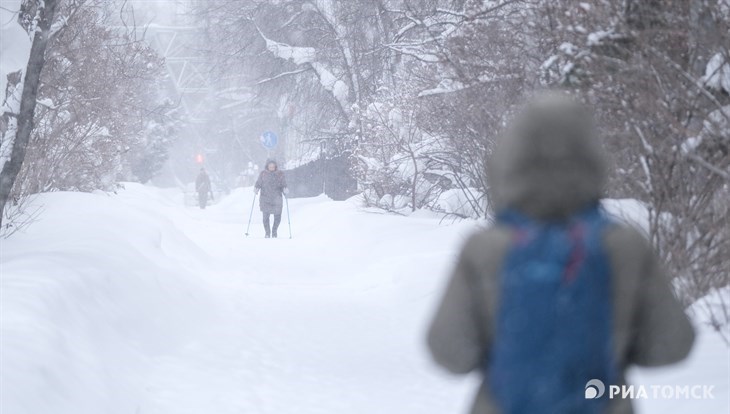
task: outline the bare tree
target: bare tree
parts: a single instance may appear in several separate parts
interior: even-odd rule
[[[151,167],[160,165],[165,156],[165,142],[172,133],[165,128],[175,107],[161,98],[158,84],[164,75],[162,59],[141,39],[136,39],[134,33],[113,28],[110,19],[111,9],[106,9],[102,1],[94,0],[77,10],[66,20],[67,28],[54,40],[39,93],[39,99],[44,103],[37,111],[38,125],[31,138],[28,155],[33,162],[23,169],[22,174],[27,177],[22,186],[14,189],[19,196],[46,191],[64,190],[85,191],[113,189],[117,181],[135,178],[131,172],[132,166],[142,160]]]
[[[42,192],[62,190],[85,191],[114,189],[119,181],[147,180],[155,174],[167,157],[167,150],[177,129],[177,112],[174,103],[164,100],[160,93],[164,72],[162,59],[137,34],[134,28],[128,30],[115,28],[115,5],[99,0],[82,0],[63,3],[55,13],[62,16],[54,27],[64,30],[51,29],[54,33],[47,47],[44,67],[34,101],[38,103],[34,111],[34,122],[25,150],[24,161],[10,189],[9,197],[14,202],[4,205],[5,235],[29,222],[30,212],[24,211],[30,196]]]
[[[423,131],[419,125],[418,101],[412,99],[412,93],[403,88],[396,91],[384,91],[363,113],[364,133],[367,138],[361,145],[357,155],[358,163],[357,175],[364,193],[366,204],[383,208],[393,211],[401,211],[407,207],[411,212],[426,207],[448,188],[451,181],[443,176],[449,173],[442,170],[442,165],[434,159],[437,148],[437,138]]]
[[[11,133],[15,132],[15,137],[10,137],[8,143],[3,142],[3,146],[12,148],[9,160],[3,160],[2,170],[0,174],[0,227],[2,227],[3,214],[18,175],[22,168],[30,138],[34,125],[34,117],[40,80],[46,59],[46,48],[54,33],[52,28],[56,11],[59,6],[60,0],[47,0],[34,2],[24,2],[24,8],[25,12],[18,18],[27,21],[33,21],[28,25],[29,33],[33,33],[33,40],[28,64],[25,75],[19,113],[17,115],[17,129]],[[33,19],[29,18],[31,9],[35,12]]]
[[[681,297],[687,306],[730,283],[727,270],[730,266],[730,227],[728,220],[730,169],[730,56],[728,52],[730,15],[717,1],[665,1],[633,0],[625,3],[593,1],[579,3],[555,1],[544,4],[545,16],[538,25],[544,62],[541,66],[543,82],[568,88],[595,106],[615,167],[611,179],[610,196],[640,199],[647,207],[649,219],[649,237],[672,271]],[[730,325],[727,304],[717,315],[717,327]]]

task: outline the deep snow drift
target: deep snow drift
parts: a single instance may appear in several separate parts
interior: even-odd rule
[[[243,188],[206,210],[184,207],[182,193],[129,184],[118,194],[47,194],[35,201],[45,206],[40,221],[2,243],[0,262],[2,275],[2,414],[17,414],[356,413],[465,413],[478,380],[475,376],[464,379],[447,376],[432,364],[424,349],[424,331],[462,241],[479,224],[467,221],[452,225],[424,212],[405,218],[361,210],[355,200],[340,203],[321,198],[291,200],[293,239],[289,239],[286,215],[277,240],[263,240],[259,214],[255,212],[249,239],[244,236],[253,193]],[[637,402],[642,413],[730,412],[728,348],[717,335],[700,326],[698,342],[689,361],[669,369],[634,372],[631,379],[643,385],[686,384],[715,385],[713,401],[658,400]]]

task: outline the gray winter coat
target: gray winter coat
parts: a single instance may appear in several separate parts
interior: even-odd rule
[[[200,173],[196,179],[196,192],[207,195],[207,193],[211,192],[212,188],[211,183],[209,176],[205,173]]]
[[[273,214],[278,215],[282,213],[283,203],[282,193],[287,186],[284,173],[278,170],[272,171],[265,170],[261,172],[254,187],[260,190],[260,209],[265,214]]]
[[[489,163],[492,202],[497,210],[508,207],[515,208],[537,219],[553,219],[564,217],[598,199],[601,195],[605,177],[604,158],[590,122],[590,116],[576,104],[561,96],[550,95],[542,97],[528,106],[518,118],[510,132],[503,137]],[[693,344],[694,330],[673,293],[667,277],[647,240],[633,228],[617,224],[609,228],[604,235],[604,245],[608,254],[612,271],[613,323],[613,347],[620,374],[620,386],[625,382],[624,372],[629,365],[656,366],[674,363],[686,357]],[[494,329],[500,294],[499,275],[502,262],[511,243],[511,232],[498,224],[470,237],[464,246],[428,333],[428,345],[436,362],[451,372],[460,374],[483,369],[483,364],[496,334]],[[471,413],[477,414],[500,414],[491,396],[488,385],[484,382],[477,392]],[[613,398],[606,413],[629,414],[633,412],[630,400]]]

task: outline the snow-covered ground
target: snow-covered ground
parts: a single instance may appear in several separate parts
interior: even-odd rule
[[[263,240],[259,213],[254,214],[250,237],[243,236],[253,195],[249,189],[238,190],[207,210],[185,207],[180,192],[129,184],[117,194],[46,194],[36,200],[45,207],[37,224],[1,243],[2,332],[1,407],[2,414],[25,414],[376,413],[466,413],[478,378],[449,377],[432,364],[424,349],[424,331],[462,240],[478,225],[474,222],[440,223],[439,218],[426,213],[403,217],[361,210],[356,201],[336,202],[321,198],[291,200],[293,239],[289,239],[286,216],[277,240]],[[729,413],[730,352],[719,336],[702,327],[691,359],[671,369],[633,371],[632,380],[645,385],[686,384],[715,385],[713,401],[654,400],[637,402],[642,413]]]

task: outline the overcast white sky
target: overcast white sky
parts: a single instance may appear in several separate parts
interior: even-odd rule
[[[172,23],[175,15],[178,11],[182,12],[190,2],[189,0],[129,0],[128,4],[132,5],[136,11],[142,11],[146,17],[153,18],[153,21],[147,21],[144,23],[148,23],[164,25]]]

